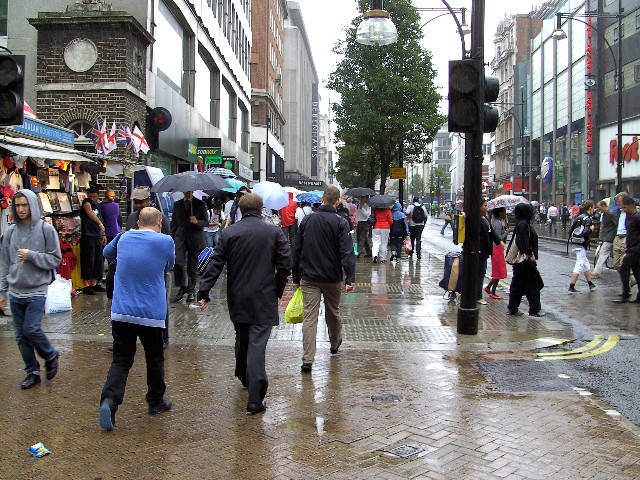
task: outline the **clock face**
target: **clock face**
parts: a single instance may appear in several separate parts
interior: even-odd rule
[[[65,48],[64,53],[64,61],[68,68],[75,72],[83,72],[87,71],[93,67],[97,60],[98,52],[96,45],[91,40],[84,38],[76,38],[70,42]]]

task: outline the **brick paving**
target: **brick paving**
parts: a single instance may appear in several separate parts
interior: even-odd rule
[[[0,353],[4,361],[0,373],[3,407],[0,411],[0,479],[160,479],[258,479],[534,479],[547,478],[640,479],[640,429],[621,416],[610,416],[605,402],[572,388],[552,390],[528,384],[524,374],[516,394],[501,379],[482,376],[479,365],[521,362],[543,377],[542,364],[534,361],[532,349],[582,337],[571,322],[553,312],[546,318],[505,317],[505,302],[493,302],[482,308],[478,336],[457,336],[455,325],[457,309],[436,285],[443,269],[441,255],[431,251],[421,262],[378,265],[359,260],[357,291],[343,299],[344,343],[339,354],[331,356],[324,324],[320,322],[318,355],[311,375],[300,374],[301,325],[282,325],[274,329],[267,356],[270,384],[265,414],[245,416],[246,392],[233,376],[233,332],[224,302],[224,281],[215,289],[210,308],[205,313],[183,305],[172,305],[171,344],[166,351],[167,397],[175,403],[172,412],[149,418],[143,398],[146,391],[144,362],[140,348],[113,433],[102,432],[97,422],[99,395],[110,362],[108,304],[103,296],[74,298],[74,313],[51,315],[44,327],[62,353],[59,376],[28,391],[19,390],[23,367],[7,317],[0,317]],[[32,458],[26,448],[40,440],[55,453],[39,459]],[[390,453],[393,448],[413,446],[420,451],[406,459]]]

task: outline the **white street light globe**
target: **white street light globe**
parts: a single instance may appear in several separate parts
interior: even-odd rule
[[[388,11],[380,10],[370,10],[364,14],[364,19],[359,26],[356,33],[356,39],[359,44],[378,46],[391,44],[396,42],[398,37],[396,27],[389,17]]]

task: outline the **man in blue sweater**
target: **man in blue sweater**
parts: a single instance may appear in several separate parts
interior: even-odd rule
[[[61,258],[60,244],[57,233],[53,227],[41,219],[41,212],[37,197],[32,191],[24,189],[17,192],[13,198],[13,211],[16,222],[3,234],[0,258],[0,308],[5,310],[8,298],[13,316],[14,331],[20,352],[24,362],[27,375],[21,385],[21,389],[29,389],[40,383],[40,365],[36,356],[36,351],[45,361],[46,376],[49,381],[57,375],[59,355],[42,330],[41,324],[48,287],[52,279],[52,271],[60,264]]]
[[[107,431],[113,430],[118,405],[122,404],[127,378],[135,356],[136,342],[139,337],[144,349],[147,365],[147,379],[148,391],[146,397],[149,415],[156,415],[171,409],[172,403],[164,398],[166,387],[164,379],[164,359],[162,330],[165,326],[167,307],[164,274],[173,268],[175,261],[175,246],[172,238],[161,233],[162,223],[162,213],[155,208],[147,207],[140,211],[137,230],[126,231],[117,242],[113,241],[104,248],[104,257],[117,262],[111,311],[113,346],[113,359],[101,396],[99,419],[100,426]]]

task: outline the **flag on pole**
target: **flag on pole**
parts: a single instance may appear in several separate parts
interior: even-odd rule
[[[114,120],[110,131],[106,138],[105,142],[103,146],[104,155],[108,155],[109,153],[117,148],[116,137],[116,126]],[[105,132],[106,134],[106,129]]]
[[[89,136],[93,142],[95,147],[96,153],[102,153],[102,141],[101,130],[99,126],[99,122],[97,119],[96,122],[93,126],[92,130],[89,132]]]
[[[128,126],[120,125],[117,132],[116,137],[116,141],[122,144],[125,148],[125,150],[132,148],[132,143],[131,138],[132,140],[131,131]]]
[[[23,108],[24,114],[24,118],[34,119],[38,119],[37,115],[35,113],[31,107],[30,107],[26,101],[23,102],[24,107]]]
[[[138,156],[139,152],[141,151],[146,154],[150,149],[148,144],[143,134],[139,128],[135,126],[133,131],[131,135],[132,135],[132,139],[133,149],[136,156]]]

